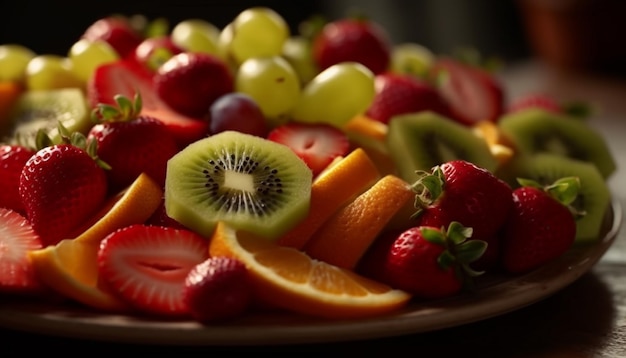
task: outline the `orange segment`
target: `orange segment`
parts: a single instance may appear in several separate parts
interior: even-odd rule
[[[314,258],[344,268],[353,269],[367,249],[398,211],[414,200],[414,194],[409,183],[394,175],[386,175],[380,179],[371,187],[350,203],[338,211],[318,229],[305,246],[304,251]]]
[[[380,177],[379,171],[363,149],[357,148],[344,158],[333,164],[319,175],[314,181],[311,188],[311,198],[309,214],[292,229],[279,239],[278,243],[285,246],[301,249],[313,234],[331,215],[368,188]]]
[[[17,101],[21,94],[23,90],[22,86],[16,82],[8,81],[0,81],[0,133],[1,135],[5,128],[9,126],[8,119],[9,121],[9,115],[13,109],[13,106]]]
[[[273,306],[308,315],[331,318],[357,318],[373,316],[391,312],[404,306],[412,298],[409,294],[363,277],[352,272],[311,258],[304,253],[296,249],[279,245],[273,242],[256,237],[251,234],[236,230],[223,223],[218,223],[210,243],[210,255],[233,257],[243,262],[250,270],[254,292],[261,301]]]
[[[389,156],[386,143],[387,129],[387,125],[363,115],[358,115],[345,124],[343,128],[353,146],[362,148],[370,157],[377,166],[379,170],[382,174],[391,174],[395,173],[395,168],[394,163]]]
[[[98,285],[98,275],[97,256],[101,240],[115,230],[132,224],[145,222],[159,206],[163,194],[160,186],[146,175],[142,173],[129,188],[119,195],[111,199],[101,217],[83,233],[74,239],[66,239],[56,244],[42,249],[31,251],[29,256],[33,263],[36,273],[43,283],[65,296],[88,306],[103,310],[114,311],[124,310],[128,307],[114,296]]]
[[[480,121],[474,125],[473,129],[475,134],[482,138],[486,141],[493,156],[497,159],[498,163],[502,164],[509,160],[514,154],[513,145],[502,134],[495,123],[488,121]]]

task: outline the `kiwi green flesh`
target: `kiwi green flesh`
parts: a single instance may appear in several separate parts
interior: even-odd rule
[[[22,144],[34,148],[38,129],[45,129],[47,133],[56,144],[60,139],[58,128],[59,121],[71,132],[87,133],[92,124],[90,119],[89,110],[84,93],[78,88],[66,88],[50,90],[27,91],[19,98],[15,107],[10,116],[10,123],[2,142],[14,144]]]
[[[401,115],[392,118],[389,122],[386,146],[387,145],[389,154],[398,170],[398,175],[408,182],[412,182],[417,178],[416,171],[424,170],[428,171],[433,167],[451,160],[460,159],[469,161],[492,172],[496,169],[497,162],[485,141],[474,134],[470,128],[441,115],[428,111]]]
[[[577,211],[586,213],[576,221],[576,244],[583,244],[596,242],[601,239],[601,232],[605,224],[605,217],[608,213],[611,203],[610,190],[598,168],[592,163],[549,153],[541,153],[534,155],[517,155],[497,170],[495,174],[515,188],[520,186],[516,178],[526,178],[535,180],[544,185],[548,185],[560,178],[568,176],[578,176],[581,184],[579,196],[573,204]]]
[[[217,223],[222,221],[237,229],[245,230],[271,240],[279,237],[307,215],[309,210],[312,173],[306,164],[287,146],[258,137],[234,131],[226,131],[202,139],[192,143],[174,156],[168,161],[164,195],[166,214],[175,220],[206,237],[210,237]]]
[[[607,143],[601,135],[585,121],[565,115],[558,114],[539,109],[532,109],[507,115],[500,119],[499,126],[503,134],[512,141],[515,147],[526,154],[547,153],[557,154],[562,156],[584,161],[590,162],[596,165],[605,179],[616,171],[616,162],[610,151]]]

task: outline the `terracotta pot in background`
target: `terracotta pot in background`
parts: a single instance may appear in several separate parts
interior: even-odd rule
[[[548,63],[557,67],[569,70],[616,71],[626,74],[626,1],[622,0],[517,0],[528,40],[536,55]]]

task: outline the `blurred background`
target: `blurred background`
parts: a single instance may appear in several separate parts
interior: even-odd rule
[[[232,0],[178,1],[156,6],[154,2],[109,0],[89,2],[77,9],[76,2],[22,0],[0,2],[0,43],[21,43],[40,53],[53,53],[64,54],[90,24],[99,18],[115,13],[127,15],[142,14],[150,19],[166,17],[172,26],[178,21],[192,17],[207,19],[220,28],[224,26],[246,7],[261,5],[273,8],[285,18],[295,33],[299,24],[314,14],[323,14],[328,19],[336,19],[358,10],[380,24],[387,30],[393,42],[417,42],[440,54],[450,54],[459,48],[471,46],[487,56],[497,56],[506,61],[510,62],[536,55],[559,68],[622,72],[626,58],[625,28],[626,1],[621,0],[358,0],[260,1]]]

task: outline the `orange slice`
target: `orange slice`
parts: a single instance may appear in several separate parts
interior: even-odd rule
[[[514,154],[513,144],[505,138],[498,128],[496,124],[490,121],[480,121],[474,125],[473,129],[475,134],[484,139],[487,143],[492,154],[500,164],[506,163]]]
[[[281,246],[274,242],[256,237],[249,233],[238,231],[223,223],[218,223],[210,242],[209,251],[211,256],[224,256],[236,258],[244,263],[249,269],[254,292],[261,301],[269,305],[308,315],[331,318],[359,318],[373,316],[391,312],[403,307],[412,297],[404,291],[392,289],[388,286],[361,276],[353,272],[311,258],[301,251],[293,248]]]
[[[44,284],[68,298],[72,299],[88,306],[107,311],[121,311],[127,309],[127,305],[98,285],[98,273],[97,258],[100,242],[107,235],[117,229],[136,223],[143,223],[149,218],[159,205],[163,194],[160,186],[146,175],[142,173],[133,184],[122,193],[109,201],[102,216],[82,234],[74,239],[65,239],[56,244],[37,250],[33,250],[29,254],[37,275]]]
[[[2,132],[8,125],[9,115],[13,109],[13,106],[17,101],[21,94],[23,90],[22,86],[16,82],[8,81],[0,81],[0,135]]]
[[[383,175],[395,173],[395,165],[388,153],[386,142],[387,131],[388,127],[387,125],[363,115],[357,115],[345,124],[343,128],[353,146],[362,148],[367,153]]]
[[[385,175],[366,191],[360,195],[356,199],[339,210],[318,229],[303,248],[313,258],[344,268],[353,269],[370,245],[398,212],[410,202],[414,201],[414,194],[409,183],[394,175]]]
[[[331,215],[375,183],[380,177],[380,172],[363,149],[357,148],[351,152],[344,158],[334,163],[316,177],[311,188],[311,197],[309,214],[294,227],[279,239],[278,243],[285,246],[301,249],[313,234]]]

